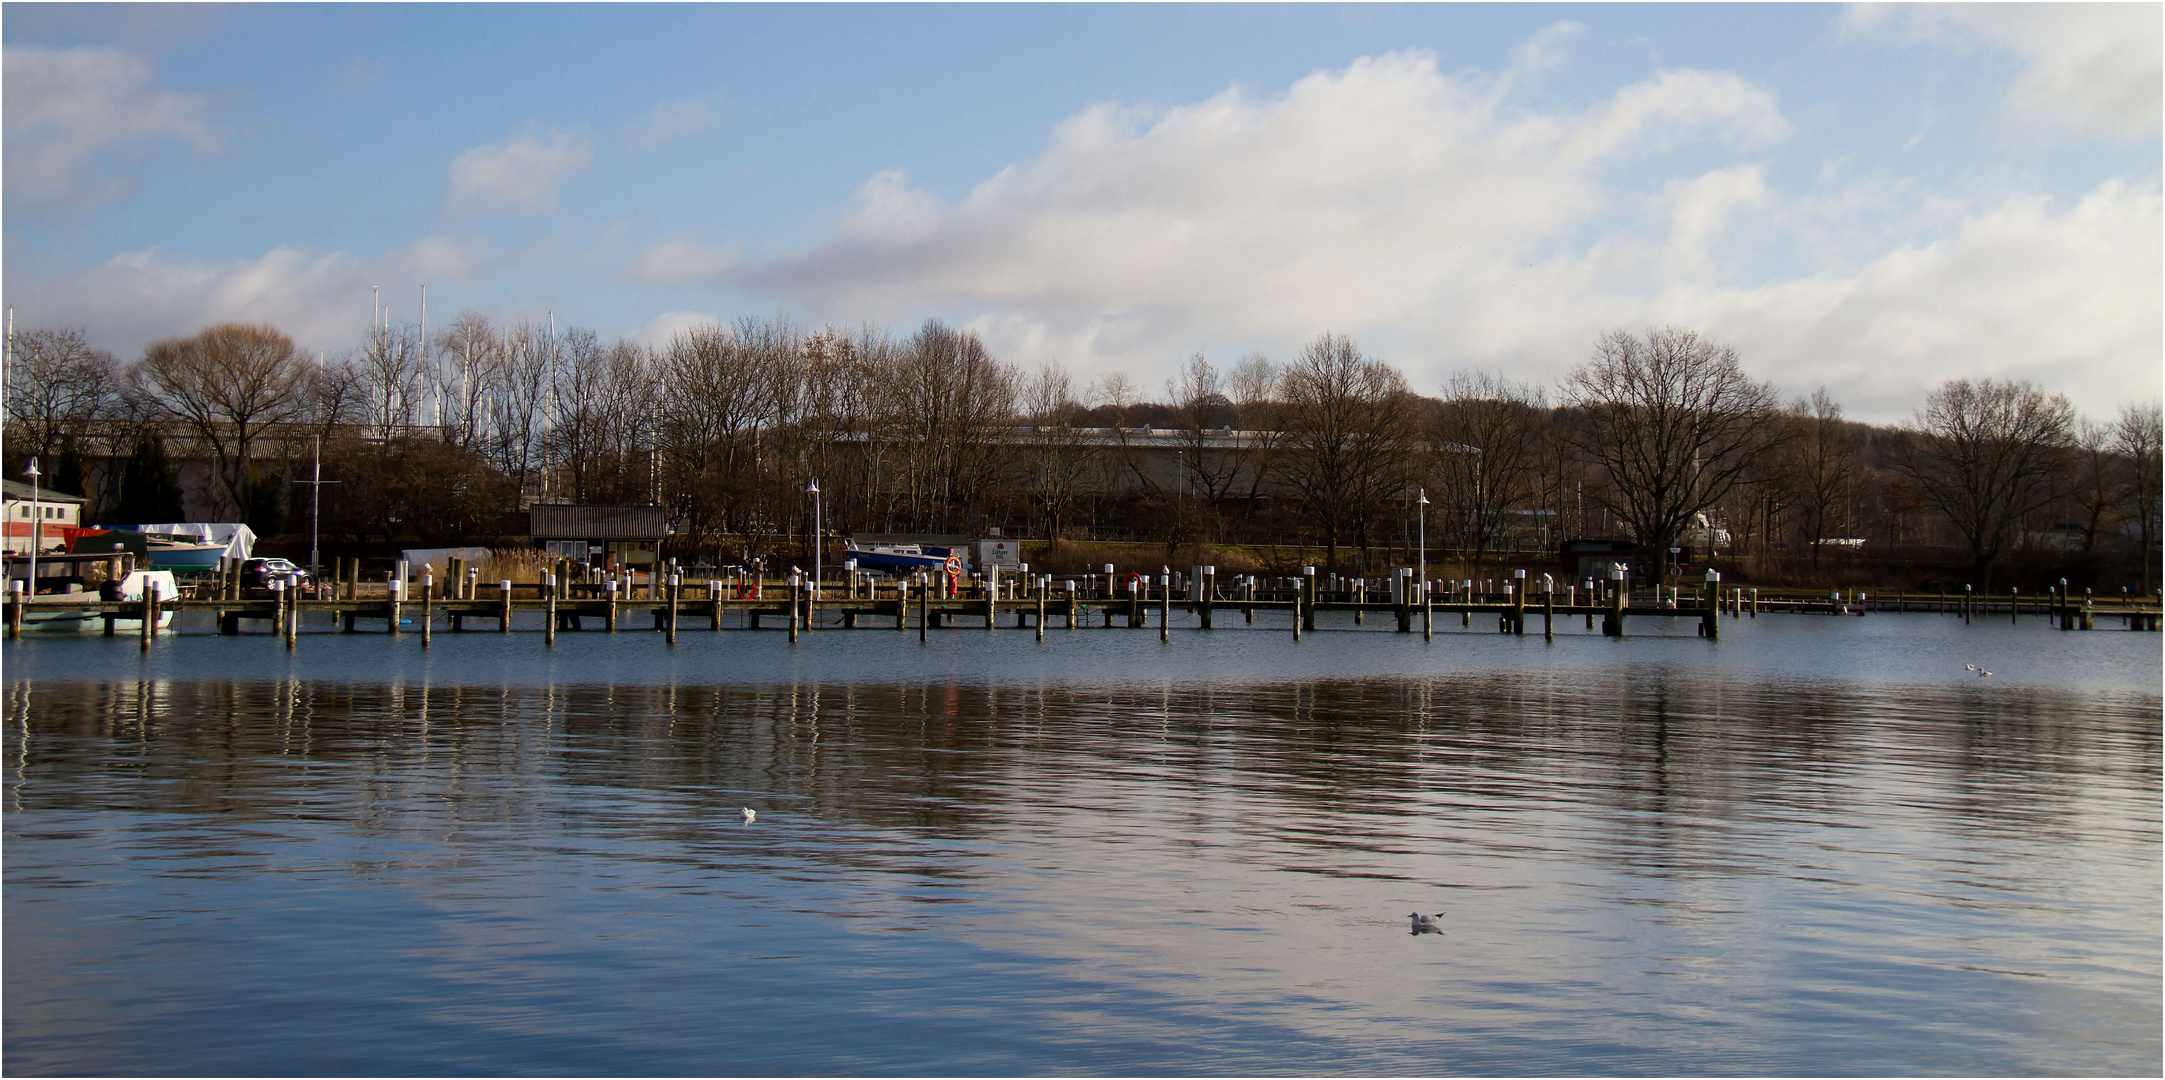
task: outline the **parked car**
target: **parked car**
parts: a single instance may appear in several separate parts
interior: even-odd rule
[[[308,581],[308,572],[285,558],[252,558],[243,563],[240,580],[245,588],[268,588],[274,580],[284,580],[305,586]]]

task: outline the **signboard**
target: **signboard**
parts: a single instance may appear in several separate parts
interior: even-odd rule
[[[981,540],[978,545],[978,563],[982,566],[998,566],[1005,570],[1018,570],[1021,564],[1020,553],[1021,545],[1019,540],[1002,539],[1000,540]]]

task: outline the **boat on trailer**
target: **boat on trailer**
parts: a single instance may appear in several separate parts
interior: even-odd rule
[[[869,543],[861,545],[855,538],[845,540],[844,554],[847,559],[855,560],[859,569],[881,571],[896,577],[921,571],[959,575],[962,570],[962,557],[951,547],[913,543]]]

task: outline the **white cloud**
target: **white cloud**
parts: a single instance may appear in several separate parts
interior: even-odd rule
[[[690,311],[669,311],[656,316],[630,335],[630,340],[640,344],[655,347],[664,346],[676,335],[695,326],[714,324],[727,326],[727,321],[714,313]]]
[[[372,310],[371,286],[381,285],[398,321],[410,321],[419,315],[419,295],[412,283],[425,281],[439,287],[471,280],[485,254],[472,244],[439,235],[368,260],[340,252],[317,255],[297,247],[278,247],[256,258],[226,262],[177,262],[154,249],[125,253],[75,276],[48,273],[10,261],[7,299],[27,326],[86,326],[100,346],[128,359],[154,340],[188,334],[222,321],[270,322],[306,348],[339,351],[356,343],[366,334]],[[431,289],[440,305],[446,293]]]
[[[571,175],[588,167],[592,160],[592,147],[587,139],[553,131],[545,142],[530,134],[515,137],[503,143],[480,146],[461,154],[450,166],[446,202],[452,210],[495,207],[542,213],[556,209],[559,185]]]
[[[692,281],[716,281],[725,279],[741,267],[741,259],[731,251],[714,248],[691,241],[675,240],[660,244],[635,261],[628,272],[634,281],[649,284],[669,284]]]
[[[189,142],[199,153],[216,149],[220,139],[201,119],[205,102],[201,96],[156,90],[152,65],[136,56],[103,48],[50,49],[36,46],[7,46],[4,51],[4,89],[5,177],[8,202],[24,206],[43,207],[108,198],[128,190],[128,182],[98,172],[97,159],[111,149],[149,139],[174,138]]]
[[[707,101],[698,98],[658,103],[647,121],[631,129],[627,134],[634,146],[644,149],[650,149],[683,135],[694,134],[712,125],[715,120],[713,109]]]
[[[649,281],[704,281],[766,293],[815,318],[871,318],[905,326],[934,313],[978,329],[1001,357],[1027,366],[1056,359],[1082,376],[1159,370],[1197,348],[1225,358],[1256,347],[1283,358],[1322,330],[1349,332],[1428,391],[1459,367],[1505,368],[1518,377],[1551,382],[1580,362],[1604,329],[1683,323],[1737,344],[1752,369],[1797,391],[1824,383],[1862,419],[1900,420],[1937,381],[1957,375],[2031,376],[2097,410],[2157,394],[2160,354],[2160,203],[2156,178],[2106,183],[2072,204],[2028,194],[1959,197],[1875,174],[1793,195],[1777,190],[1754,154],[1791,130],[1770,92],[1730,73],[1664,70],[1578,112],[1538,112],[1512,106],[1505,76],[1443,76],[1425,53],[1371,58],[1304,78],[1273,99],[1234,90],[1151,115],[1097,105],[1060,124],[1038,156],[1009,166],[951,205],[888,171],[872,177],[827,240],[796,256],[752,261],[682,241],[655,248],[638,265]],[[1662,151],[1687,143],[1716,162],[1663,174]],[[1646,191],[1619,186],[1623,175],[1657,177]]]
[[[1893,8],[1871,5],[1851,9],[1848,26],[1866,32],[1892,30],[1908,38],[1960,47],[1980,45],[2013,53],[2022,58],[2025,66],[2009,88],[2005,104],[2019,120],[2045,127],[2073,126],[2129,140],[2156,138],[2161,124],[2161,97],[2165,97],[2165,9],[2154,3],[2087,3],[2079,4],[1931,4]]]

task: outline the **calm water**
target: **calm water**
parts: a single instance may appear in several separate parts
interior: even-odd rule
[[[1717,644],[1695,639],[1689,622],[1634,621],[1632,639],[1369,632],[1174,634],[1123,630],[1029,631],[814,634],[793,650],[779,633],[566,635],[552,653],[533,635],[305,637],[291,656],[269,637],[162,639],[146,658],[129,639],[28,640],[5,647],[5,1069],[11,1073],[1245,1073],[2157,1074],[2161,1067],[2160,635],[1884,615],[1736,620]],[[1414,910],[1445,913],[1442,934],[1410,934]]]

